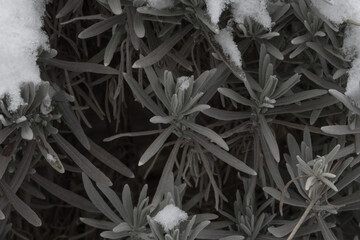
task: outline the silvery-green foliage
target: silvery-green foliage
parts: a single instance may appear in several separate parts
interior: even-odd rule
[[[85,189],[90,199],[103,215],[106,216],[107,220],[101,220],[83,217],[79,220],[90,226],[104,230],[100,235],[107,239],[144,239],[142,240],[158,239],[162,240],[166,239],[189,240],[194,240],[203,229],[209,224],[211,219],[218,218],[213,214],[202,214],[191,216],[185,221],[169,231],[164,231],[163,227],[153,219],[156,214],[170,204],[180,208],[181,210],[183,203],[183,198],[186,186],[185,184],[175,185],[172,173],[167,180],[162,200],[156,207],[149,203],[149,198],[147,195],[147,184],[143,187],[140,193],[137,205],[133,205],[131,190],[128,185],[125,185],[120,198],[113,190],[108,187],[97,184],[97,188],[106,196],[107,200],[111,203],[111,208],[103,198],[87,176],[83,173],[83,180]],[[114,207],[116,211],[112,210]],[[175,216],[168,216],[170,218]]]
[[[97,185],[98,189],[105,195],[107,199],[115,209],[117,213],[117,215],[103,198],[87,176],[83,173],[83,181],[85,189],[90,199],[98,210],[105,216],[106,216],[108,220],[101,220],[90,218],[86,218],[84,217],[80,219],[84,223],[96,228],[104,230],[101,234],[102,237],[109,239],[113,239],[126,238],[130,237],[136,239],[142,239],[142,236],[147,236],[147,217],[150,213],[151,207],[147,193],[147,184],[143,187],[136,205],[134,207],[131,195],[131,191],[128,185],[125,185],[120,198],[118,196],[109,186]]]
[[[345,106],[348,111],[347,114],[347,125],[331,125],[322,127],[321,130],[326,133],[339,136],[344,135],[354,135],[355,141],[355,147],[356,153],[360,154],[360,134],[359,130],[360,126],[360,109],[355,105],[351,99],[342,93],[334,89],[332,89],[328,91],[332,95]]]
[[[61,115],[58,111],[54,110],[54,104],[52,99],[55,94],[55,90],[51,88],[49,83],[45,82],[35,87],[33,83],[25,84],[21,90],[21,95],[24,102],[15,112],[8,111],[6,98],[0,101],[1,113],[0,117],[3,128],[0,132],[2,142],[12,133],[17,129],[21,128],[21,137],[25,140],[31,140],[35,139],[42,154],[52,167],[63,174],[64,169],[59,158],[46,139],[50,134],[57,134],[58,130],[53,126],[53,122],[60,122]]]
[[[283,223],[280,227],[270,227],[269,230],[275,237],[283,237],[290,234],[289,239],[301,235],[302,230],[309,228],[313,232],[320,231],[326,240],[329,233],[332,239],[336,239],[334,234],[330,228],[336,226],[330,221],[325,223],[325,219],[342,211],[346,211],[346,209],[341,209],[348,203],[341,198],[335,197],[339,192],[344,189],[350,184],[353,177],[358,177],[360,173],[357,169],[351,170],[348,168],[355,158],[350,158],[339,160],[339,154],[340,144],[334,147],[334,141],[322,149],[328,153],[321,156],[313,157],[313,151],[314,151],[309,129],[305,127],[304,132],[304,139],[299,146],[294,137],[289,134],[287,139],[290,155],[286,154],[284,156],[287,162],[286,166],[291,179],[282,191],[269,187],[265,187],[264,191],[279,201],[280,214],[283,215],[283,205],[288,205],[299,208],[305,209],[300,218]],[[295,187],[295,191],[288,191],[293,183]]]
[[[245,191],[242,198],[240,191],[236,191],[236,200],[233,205],[234,205],[234,211],[233,215],[230,214],[223,211],[219,212],[226,217],[234,223],[236,227],[235,231],[240,235],[233,235],[236,236],[244,236],[244,239],[249,240],[255,239],[268,235],[267,231],[267,227],[270,225],[276,214],[270,214],[263,211],[273,203],[273,199],[270,198],[257,207],[257,203],[255,193],[250,187],[251,182],[246,180],[245,179],[243,183]]]

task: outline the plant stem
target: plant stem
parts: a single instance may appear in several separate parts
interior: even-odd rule
[[[308,215],[315,204],[317,200],[317,198],[314,198],[310,203],[303,214],[299,221],[296,225],[291,233],[287,239],[288,240],[292,240],[302,224],[305,220],[307,216]]]

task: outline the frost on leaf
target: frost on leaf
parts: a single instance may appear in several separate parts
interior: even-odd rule
[[[163,228],[166,232],[173,229],[177,226],[182,222],[186,220],[187,220],[188,216],[187,213],[172,204],[168,204],[170,205],[165,206],[162,210],[158,212],[156,216],[153,218],[155,222],[159,223]]]
[[[230,58],[231,62],[237,66],[240,67],[242,66],[241,58],[241,54],[236,44],[233,39],[233,35],[231,30],[230,28],[221,29],[219,33],[215,35],[215,39],[220,45],[225,55]]]
[[[150,6],[150,7],[160,10],[168,8],[172,8],[174,5],[175,0],[147,0],[147,1]]]
[[[24,104],[20,94],[20,87],[22,83],[33,82],[35,85],[40,83],[40,73],[36,62],[39,48],[47,49],[47,37],[42,30],[43,23],[42,18],[44,11],[44,1],[40,0],[22,0],[10,1],[0,0],[0,72],[1,76],[0,81],[0,98],[7,96],[10,103],[9,110],[15,111],[19,105]]]

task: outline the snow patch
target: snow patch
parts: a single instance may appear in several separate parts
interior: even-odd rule
[[[360,22],[360,7],[359,0],[348,0],[344,1],[340,0],[332,0],[331,2],[327,2],[323,0],[311,0],[314,6],[318,9],[320,13],[326,17],[331,21],[336,24],[340,24],[347,20],[351,20],[353,21]]]
[[[47,37],[41,28],[43,24],[42,18],[45,8],[45,2],[42,0],[0,0],[0,77],[0,98],[7,96],[10,102],[9,111],[15,111],[23,102],[20,93],[20,88],[23,83],[32,82],[36,85],[41,82],[39,69],[37,63],[38,48],[48,49],[47,41]]]
[[[352,100],[353,104],[360,108],[360,44],[359,46],[360,38],[360,27],[356,25],[349,24],[346,29],[344,41],[343,46],[343,52],[351,59],[355,59],[352,63],[352,68],[348,72],[348,80],[345,95],[349,97]],[[359,23],[360,21],[360,5],[358,0],[346,0],[348,1],[332,0],[330,3],[323,0],[311,0],[313,4],[319,11],[322,14],[334,23],[338,25],[343,23],[348,20]]]
[[[348,72],[348,80],[345,95],[349,97],[352,101],[353,100],[354,105],[355,105],[360,108],[360,59],[358,56],[352,63],[352,67]]]
[[[248,17],[259,23],[265,27],[269,29],[271,28],[271,18],[267,9],[267,0],[206,0],[207,10],[210,17],[212,23],[217,24],[222,13],[225,9],[228,4],[232,6],[232,13],[235,21],[239,24],[243,24],[246,17]]]
[[[266,28],[270,29],[271,27],[271,18],[267,9],[267,0],[232,0],[232,11],[235,21],[239,24],[243,24],[246,17],[250,18],[262,25]]]
[[[170,205],[165,206],[162,210],[158,212],[156,216],[153,218],[155,222],[159,223],[163,228],[166,232],[173,229],[177,226],[182,222],[186,220],[187,220],[188,216],[187,213],[172,204],[168,204]]]
[[[147,0],[147,1],[150,6],[150,7],[160,10],[168,8],[170,8],[174,7],[175,1],[176,0]]]
[[[226,6],[229,2],[229,0],[206,0],[207,8],[208,13],[210,17],[212,23],[217,24],[218,24],[220,17]]]
[[[214,36],[215,40],[220,44],[225,55],[229,57],[230,59],[236,66],[240,67],[242,66],[241,55],[241,54],[236,44],[233,39],[233,36],[232,29],[228,27],[219,31],[219,33]]]
[[[190,84],[190,77],[185,76],[181,76],[183,77],[179,77],[177,80],[177,84],[179,85],[179,90],[183,91],[189,88]]]

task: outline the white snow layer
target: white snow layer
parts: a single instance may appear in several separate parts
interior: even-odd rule
[[[351,58],[353,58],[352,67],[348,72],[348,80],[345,95],[352,99],[354,103],[357,107],[360,107],[360,43],[360,26],[348,25],[346,30],[343,48],[345,53]]]
[[[360,26],[354,25],[349,24],[346,29],[344,42],[343,49],[344,53],[347,54],[350,59],[355,59],[352,63],[352,68],[348,72],[348,80],[345,95],[349,97],[353,102],[356,106],[360,107],[360,43]],[[348,20],[355,22],[360,22],[360,7],[359,0],[348,0],[344,1],[336,0],[332,0],[331,3],[326,2],[323,0],[312,0],[312,2],[322,15],[323,15],[327,18],[334,23],[338,25],[343,23]]]
[[[182,222],[186,220],[187,220],[188,216],[187,213],[172,204],[168,204],[170,205],[165,206],[162,210],[158,212],[156,216],[153,218],[155,222],[159,223],[163,228],[166,232],[173,229],[177,226]]]
[[[221,15],[229,1],[230,0],[206,0],[207,10],[208,12],[212,23],[217,24],[219,21]]]
[[[322,14],[335,24],[340,24],[347,20],[351,20],[353,21],[360,22],[360,7],[359,0],[332,0],[331,3],[327,2],[323,0],[311,0],[313,4],[319,11]]]
[[[271,18],[268,11],[267,10],[267,1],[269,0],[232,0],[232,11],[235,21],[240,24],[243,24],[246,17],[248,17],[259,23],[265,27],[269,29],[271,28]]]
[[[214,36],[215,40],[220,44],[225,55],[229,57],[230,59],[236,66],[240,67],[242,66],[241,55],[241,54],[236,44],[233,39],[233,34],[231,28],[225,28],[221,30],[220,29],[219,33]]]
[[[348,72],[348,80],[345,95],[349,97],[352,101],[353,100],[355,105],[360,108],[360,59],[358,56],[352,63],[352,67]]]
[[[41,29],[43,24],[42,20],[45,4],[43,0],[0,0],[0,88],[0,98],[3,98],[6,94],[9,98],[10,102],[9,110],[15,111],[19,105],[23,103],[20,93],[20,87],[22,83],[29,82],[33,82],[35,85],[41,82],[40,76],[40,72],[36,62],[39,48],[47,49],[47,37]]]
[[[150,7],[160,10],[168,8],[172,8],[174,6],[175,0],[147,0],[147,1],[150,6]]]
[[[357,107],[360,107],[360,39],[360,26],[353,25],[349,24],[346,29],[344,42],[343,49],[344,53],[348,55],[349,58],[354,59],[352,63],[352,68],[348,72],[348,80],[345,95],[349,97]],[[324,0],[312,0],[314,5],[320,12],[322,14],[335,24],[339,25],[348,20],[356,22],[360,22],[360,5],[358,0],[349,0],[345,1],[335,0],[331,1],[331,4],[323,1]]]
[[[246,17],[248,17],[261,24],[265,27],[270,29],[271,25],[271,18],[267,9],[267,0],[206,0],[207,8],[208,13],[213,24],[217,24],[222,13],[226,7],[226,5],[231,5],[232,11],[233,16],[235,21],[239,24],[243,24]]]

